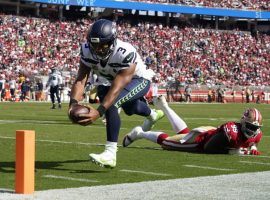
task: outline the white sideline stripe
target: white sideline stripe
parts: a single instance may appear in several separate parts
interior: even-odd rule
[[[137,173],[149,175],[162,176],[173,176],[170,174],[157,173],[151,172],[141,171],[131,170],[123,169],[118,171],[132,173]]]
[[[0,189],[0,200],[56,200],[54,199],[69,200],[80,199],[85,200],[89,199],[102,200],[117,200],[121,199],[130,200],[140,200],[144,199],[159,200],[169,199],[172,200],[190,200],[209,199],[230,200],[234,199],[241,200],[252,200],[256,199],[265,200],[270,200],[270,194],[269,190],[270,180],[270,171],[266,171],[262,172],[258,172],[222,175],[187,178],[156,181],[148,181],[133,183],[129,183],[110,185],[105,185],[88,187],[57,189],[42,191],[37,191],[33,194],[29,195],[14,194],[14,189],[12,193],[5,189]]]
[[[241,163],[252,164],[265,165],[270,165],[270,163],[259,162],[245,161],[238,161]]]
[[[69,180],[73,181],[86,182],[92,182],[97,183],[95,182],[100,182],[100,181],[88,179],[73,178],[71,177],[61,176],[49,175],[45,175],[42,177],[49,178],[58,179]]]
[[[192,168],[196,168],[207,169],[214,170],[227,171],[231,171],[236,169],[221,168],[217,168],[204,166],[192,165],[184,165],[183,166]]]

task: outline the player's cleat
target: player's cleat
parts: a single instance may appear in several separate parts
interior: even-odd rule
[[[54,103],[53,106],[52,105],[51,109],[56,109],[56,107]]]
[[[135,140],[140,139],[139,134],[140,132],[144,132],[143,131],[141,126],[136,126],[138,127],[133,128],[124,138],[122,143],[123,147],[127,147],[128,146],[135,141]]]
[[[58,104],[58,108],[61,109],[62,107],[62,105],[60,104]]]
[[[142,127],[143,131],[149,131],[153,128],[155,123],[159,120],[164,117],[164,114],[162,110],[153,110],[156,112],[155,117],[152,117],[150,116],[145,119],[143,124]]]
[[[98,165],[105,168],[111,168],[111,169],[115,167],[116,165],[116,155],[114,155],[110,152],[106,150],[103,153],[99,154],[89,154],[90,158],[90,161],[96,164],[97,165]]]
[[[157,98],[155,102],[155,106],[160,109],[164,108],[164,107],[168,106],[168,104],[166,100],[165,96],[161,95],[158,97]]]

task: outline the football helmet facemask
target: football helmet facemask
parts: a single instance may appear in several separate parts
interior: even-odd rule
[[[116,25],[114,22],[104,19],[100,19],[93,23],[88,32],[87,37],[87,41],[89,45],[91,51],[98,59],[105,60],[109,58],[114,49],[117,36],[116,31]]]
[[[241,119],[241,129],[244,134],[247,138],[255,137],[260,131],[260,127],[262,126],[262,116],[260,112],[255,108],[249,108],[245,110]]]

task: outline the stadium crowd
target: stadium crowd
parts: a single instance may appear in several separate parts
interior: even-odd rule
[[[165,87],[170,82],[176,78],[182,84],[192,84],[213,86],[219,84],[229,86],[239,85],[244,86],[269,86],[270,74],[270,36],[265,34],[259,34],[255,38],[249,32],[237,31],[226,31],[175,26],[171,27],[166,27],[161,24],[157,24],[145,22],[132,26],[128,21],[118,21],[119,26],[118,35],[120,39],[127,40],[137,47],[140,53],[148,66],[157,72],[157,78],[161,85]],[[23,83],[33,81],[32,77],[48,75],[52,67],[56,67],[59,71],[66,71],[71,74],[65,77],[64,82],[66,85],[70,84],[78,69],[80,48],[80,43],[85,40],[85,33],[92,21],[88,19],[81,19],[77,21],[67,21],[51,20],[40,18],[28,17],[0,14],[0,85],[5,82],[7,85],[16,82],[16,88],[20,88]],[[34,80],[37,82],[41,80]]]
[[[259,0],[261,1],[253,0],[204,0],[129,0],[132,1],[136,1],[148,3],[176,4],[192,6],[202,6],[206,7],[223,8],[241,9],[250,10],[270,10],[270,7],[269,0]]]

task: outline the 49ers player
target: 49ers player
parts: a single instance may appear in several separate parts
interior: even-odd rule
[[[260,141],[262,137],[262,133],[261,129],[262,123],[262,114],[255,108],[249,108],[245,110],[241,118],[240,122],[232,122],[232,121],[225,123],[218,127],[206,126],[201,126],[190,131],[185,123],[168,105],[164,96],[159,96],[156,105],[165,113],[177,135],[169,136],[167,133],[151,131],[144,132],[140,126],[135,127],[132,131],[125,136],[123,142],[123,146],[127,147],[133,142],[138,139],[144,138],[161,145],[163,149],[191,152],[217,153],[224,154],[231,154],[235,153],[242,154],[259,155],[260,153],[257,149],[257,145]]]

